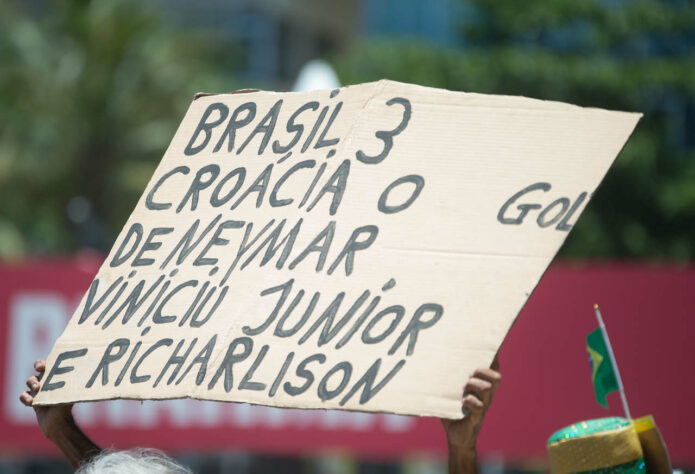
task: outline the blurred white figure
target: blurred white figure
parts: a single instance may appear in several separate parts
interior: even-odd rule
[[[326,61],[320,59],[316,59],[308,62],[302,67],[300,71],[293,87],[293,91],[298,92],[303,92],[317,90],[322,90],[339,88],[341,84],[334,70]]]
[[[192,471],[185,467],[180,465],[160,451],[152,449],[132,449],[134,450],[112,452],[104,451],[86,464],[82,465],[76,472],[78,474],[120,474],[124,473],[133,474],[192,474]]]

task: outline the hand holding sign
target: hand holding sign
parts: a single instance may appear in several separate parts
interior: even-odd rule
[[[194,100],[157,170],[105,262],[49,358],[37,404],[118,398],[160,399],[186,397],[308,408],[339,408],[461,418],[460,389],[468,372],[490,363],[511,324],[637,122],[640,115],[591,109],[524,98],[465,94],[384,81],[335,90],[301,93],[261,92],[205,96]]]

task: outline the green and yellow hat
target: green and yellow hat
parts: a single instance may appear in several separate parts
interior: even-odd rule
[[[581,473],[601,474],[608,473],[630,474],[647,473],[642,450],[636,429],[633,423],[624,418],[610,417],[579,422],[566,427],[554,433],[548,441],[547,446],[550,470],[554,474]]]

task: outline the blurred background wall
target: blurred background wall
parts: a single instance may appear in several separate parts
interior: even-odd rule
[[[687,395],[695,356],[685,335],[692,335],[695,243],[695,4],[688,0],[347,0],[166,1],[0,0],[0,255],[2,383],[4,433],[0,441],[0,472],[30,472],[66,468],[34,429],[30,415],[17,415],[14,405],[29,359],[46,354],[143,190],[195,91],[224,92],[246,87],[290,91],[303,65],[316,58],[329,62],[343,86],[384,78],[461,91],[519,95],[646,114],[560,252],[565,264],[548,273],[504,345],[501,360],[507,388],[500,394],[484,432],[484,468],[489,472],[543,469],[543,436],[575,420],[604,414],[592,406],[588,369],[584,370],[583,336],[591,329],[590,305],[599,294],[612,303],[611,315],[626,328],[613,336],[636,404],[653,413],[662,393]],[[243,416],[272,420],[253,443],[227,438],[208,449],[169,445],[203,472],[219,472],[232,465],[240,472],[331,472],[441,472],[444,443],[435,420],[327,416],[316,421],[291,421],[289,431],[273,431],[279,411],[242,415],[241,422],[216,425],[248,438]],[[142,427],[138,421],[118,425],[120,407],[107,417],[108,408],[84,409],[86,423],[92,418],[105,443],[116,438],[118,447],[159,439],[189,409],[180,404],[179,413]],[[681,467],[695,469],[694,436],[677,428],[681,412],[693,413],[685,397],[661,414]],[[542,421],[514,416],[524,411],[510,394],[522,392],[536,396],[537,410],[548,409]],[[532,447],[522,449],[503,434],[537,423]],[[553,352],[568,342],[579,346],[568,362]],[[564,399],[577,409],[551,410],[554,401]],[[554,318],[585,318],[577,326],[558,324]],[[11,442],[14,429],[27,430],[21,445]],[[21,337],[27,344],[21,358],[11,340]],[[234,421],[236,410],[228,407],[190,410],[225,410]],[[287,438],[298,438],[296,447],[287,448]],[[547,361],[556,364],[549,379]],[[327,425],[335,435],[325,439]]]

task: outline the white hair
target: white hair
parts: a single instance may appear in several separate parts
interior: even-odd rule
[[[179,464],[175,461],[159,450],[153,449],[136,448],[131,450],[121,451],[105,451],[95,457],[89,462],[78,469],[75,474],[194,474],[191,470]]]

